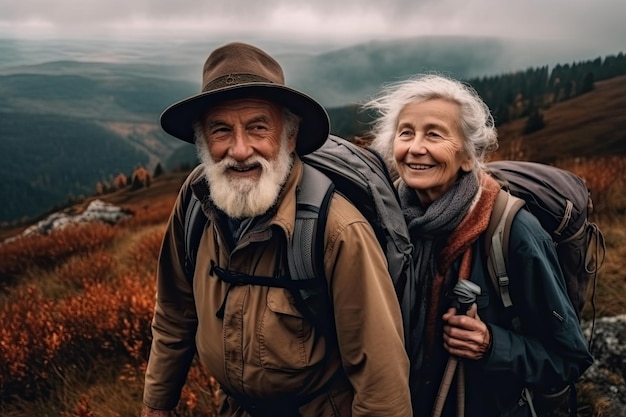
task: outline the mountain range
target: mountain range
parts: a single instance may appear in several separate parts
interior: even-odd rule
[[[159,127],[158,116],[169,104],[194,94],[199,90],[201,66],[208,53],[223,41],[215,40],[206,43],[146,42],[113,43],[106,40],[51,40],[0,39],[0,180],[3,185],[0,191],[0,222],[12,222],[38,216],[77,197],[94,194],[97,181],[111,181],[119,172],[128,175],[139,165],[153,170],[158,162],[168,170],[194,157],[194,147],[167,136]],[[288,84],[317,98],[334,115],[337,108],[357,105],[376,92],[383,83],[398,80],[418,72],[439,71],[461,79],[489,76],[541,65],[552,65],[574,59],[593,59],[575,48],[490,38],[428,37],[350,45],[300,45],[287,42],[263,41],[258,45],[274,55],[284,68]],[[333,126],[347,122],[333,119]]]

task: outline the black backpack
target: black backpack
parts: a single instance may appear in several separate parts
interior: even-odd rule
[[[304,164],[303,176],[296,199],[297,208],[292,243],[287,249],[287,255],[291,280],[281,283],[274,279],[253,282],[261,285],[286,287],[291,291],[297,307],[305,317],[319,318],[313,323],[322,324],[328,320],[319,320],[320,314],[330,314],[329,308],[333,306],[328,299],[327,283],[324,272],[323,257],[324,233],[329,203],[334,192],[338,192],[352,202],[370,223],[387,258],[389,272],[396,290],[396,294],[400,299],[412,273],[411,263],[412,249],[408,232],[400,207],[398,196],[386,166],[379,155],[372,150],[360,147],[344,139],[331,135],[320,149],[302,157]],[[207,221],[194,194],[185,211],[185,272],[190,281],[193,277],[197,247]]]

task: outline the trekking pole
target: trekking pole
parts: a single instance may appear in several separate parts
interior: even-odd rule
[[[451,355],[448,359],[446,366],[433,409],[432,417],[440,417],[453,379],[459,363],[459,358]],[[457,297],[456,303],[457,315],[464,315],[470,307],[476,300],[476,296],[480,294],[481,290],[479,286],[468,280],[464,279],[458,281],[453,290],[453,292]],[[465,377],[462,362],[460,364],[457,397],[458,402],[457,411],[457,417],[464,416],[464,381],[460,380]]]

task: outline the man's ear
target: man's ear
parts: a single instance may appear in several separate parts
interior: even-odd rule
[[[288,147],[289,153],[291,153],[295,152],[297,139],[297,129],[293,134],[289,136],[288,141]]]

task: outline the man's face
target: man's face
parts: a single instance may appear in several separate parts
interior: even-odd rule
[[[196,139],[200,161],[204,164],[206,174],[211,190],[211,197],[214,203],[229,216],[236,218],[257,216],[265,213],[276,201],[291,168],[295,146],[295,132],[289,136],[284,128],[282,107],[263,99],[248,98],[223,102],[210,109],[201,122],[202,135]]]

